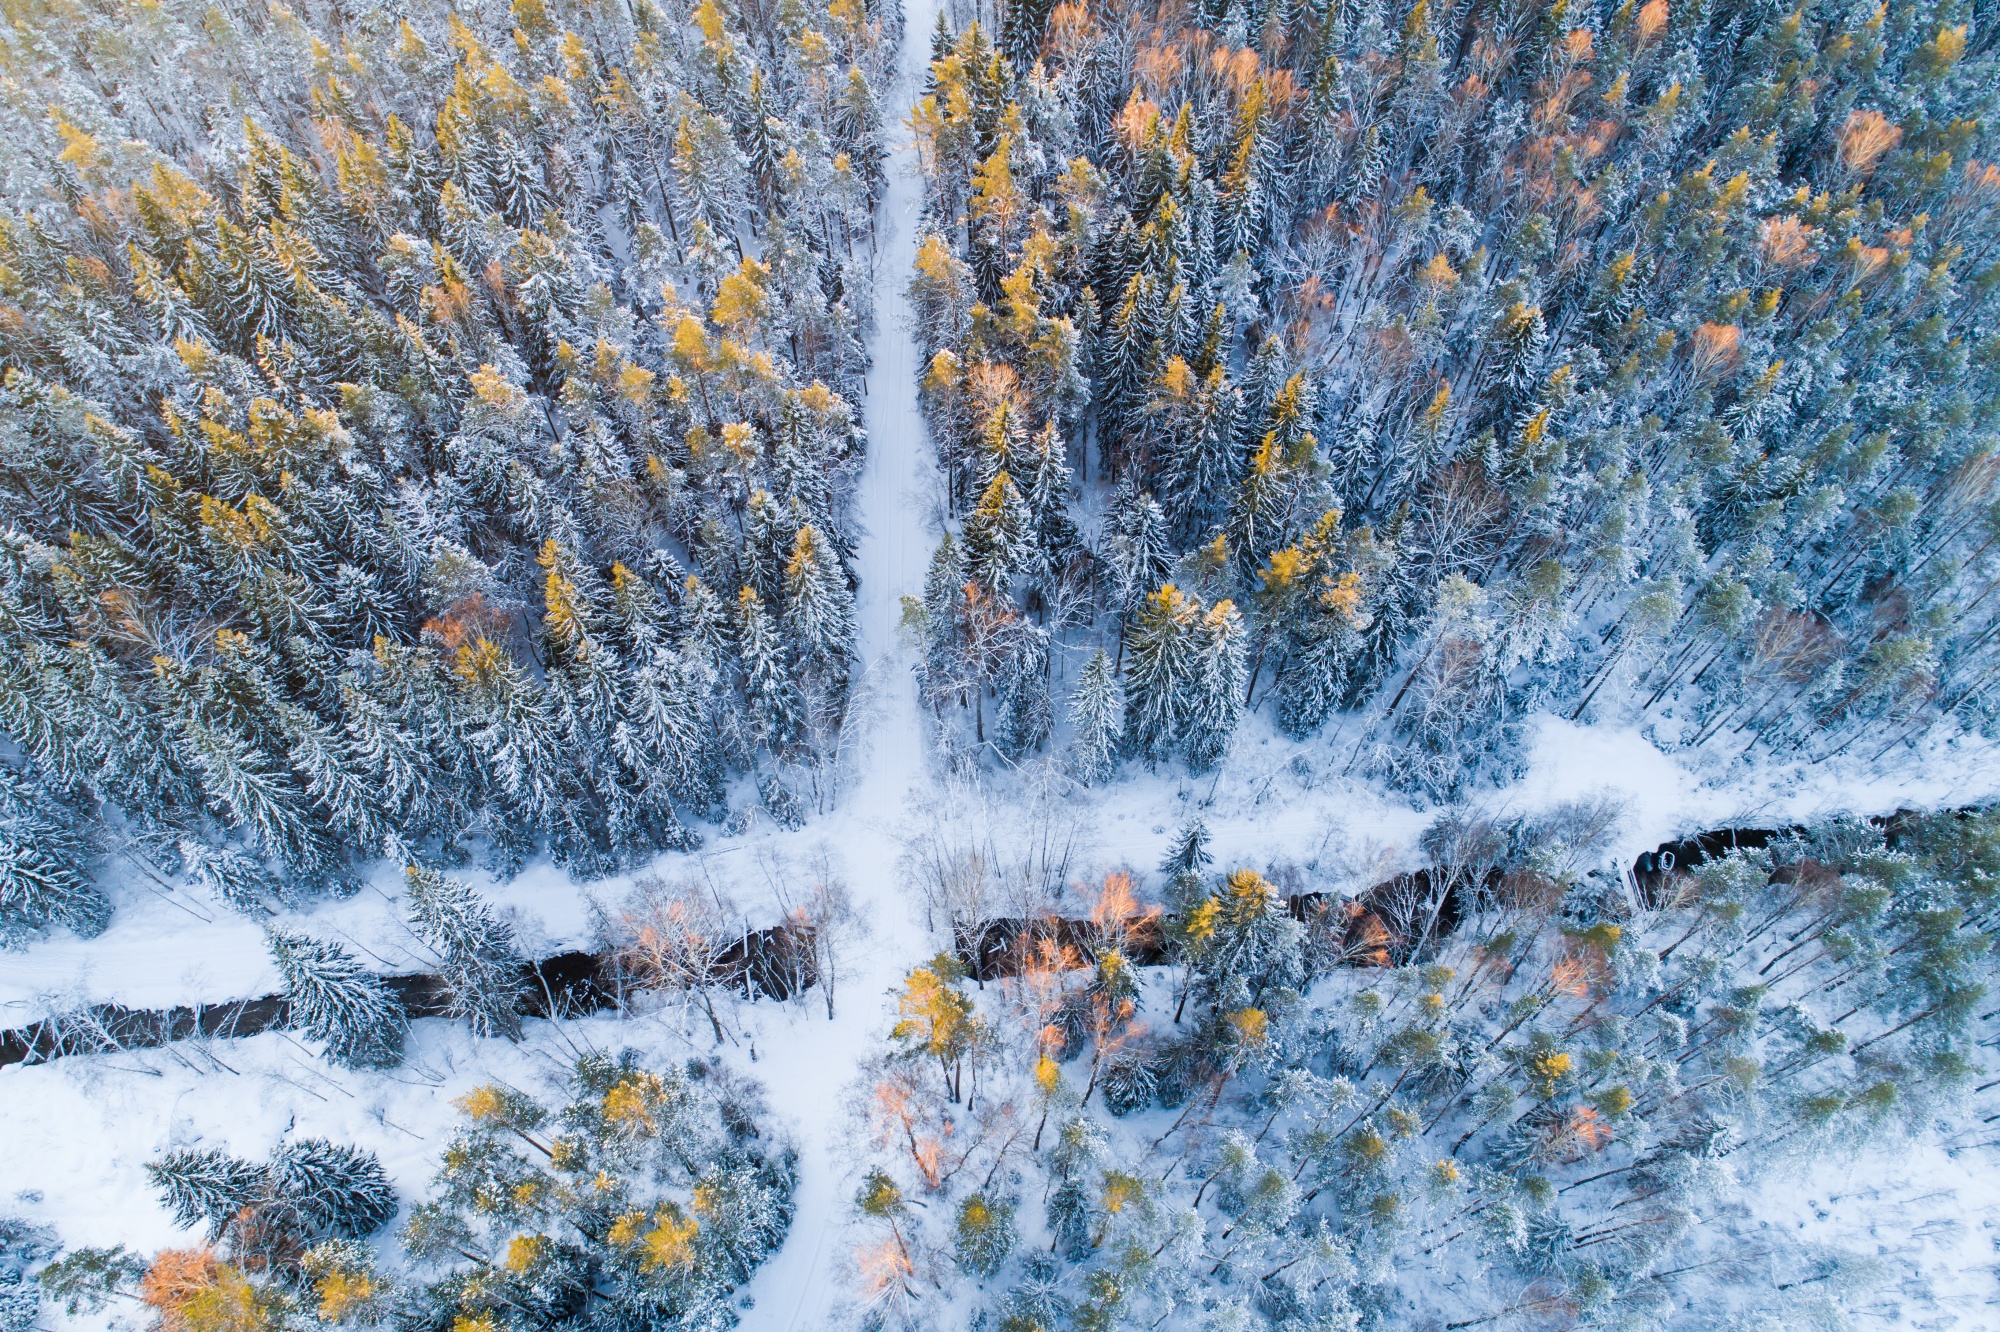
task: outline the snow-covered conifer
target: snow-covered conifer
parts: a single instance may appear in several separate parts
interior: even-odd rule
[[[1224,600],[1204,612],[1197,628],[1197,655],[1186,714],[1184,747],[1189,766],[1199,771],[1213,766],[1225,752],[1243,708],[1242,694],[1245,674],[1244,633],[1241,618],[1232,602]]]
[[[1016,577],[1033,572],[1037,555],[1032,514],[1010,475],[1003,469],[996,474],[965,523],[966,566],[970,577],[997,593],[1005,595]]]
[[[177,1224],[186,1229],[205,1228],[213,1239],[240,1212],[265,1196],[267,1181],[265,1168],[215,1149],[185,1149],[170,1152],[145,1167],[148,1179]]]
[[[840,676],[854,637],[852,596],[845,575],[817,531],[809,524],[799,527],[784,575],[784,624],[802,663],[812,670]]]
[[[406,904],[411,927],[421,941],[437,955],[453,1016],[467,1019],[476,1035],[515,1037],[519,1031],[518,1005],[521,991],[523,963],[514,945],[513,932],[467,884],[428,867],[406,866]]]
[[[1199,682],[1202,665],[1201,607],[1171,582],[1146,597],[1128,633],[1128,661],[1125,676],[1125,725],[1128,743],[1150,763],[1165,757],[1180,742]]]
[[[739,593],[736,610],[737,650],[743,671],[750,723],[760,744],[774,752],[783,752],[797,741],[804,723],[801,700],[773,620],[754,588],[745,585]]]
[[[997,1275],[1014,1249],[1017,1239],[1014,1217],[1015,1205],[1011,1200],[975,1192],[965,1197],[959,1204],[955,1229],[955,1256],[961,1267],[974,1276],[989,1279]]]
[[[1069,702],[1069,716],[1072,728],[1071,764],[1078,779],[1088,785],[1101,781],[1111,773],[1124,733],[1124,700],[1107,651],[1098,649],[1079,674]]]
[[[273,1205],[284,1209],[296,1222],[300,1235],[316,1239],[337,1238],[360,1239],[380,1231],[397,1212],[398,1198],[375,1154],[320,1139],[300,1139],[286,1143],[273,1153],[266,1168]]]
[[[47,796],[37,791],[26,776],[0,763],[0,945],[15,944],[50,926],[66,927],[87,938],[101,932],[110,918],[110,904],[90,879],[90,847],[75,818]]]
[[[360,1068],[390,1067],[401,1060],[407,1020],[401,1005],[353,956],[337,945],[293,930],[274,928],[267,933],[267,944],[284,982],[291,1023],[325,1045],[328,1057],[338,1064]]]

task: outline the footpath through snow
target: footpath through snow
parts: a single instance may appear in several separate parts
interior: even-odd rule
[[[869,441],[856,501],[864,532],[856,556],[858,648],[865,664],[871,734],[865,744],[858,781],[834,816],[834,834],[847,866],[857,924],[833,1022],[803,1016],[768,1030],[762,1066],[772,1108],[795,1132],[801,1160],[795,1219],[783,1247],[758,1271],[747,1289],[755,1304],[742,1316],[745,1332],[812,1328],[836,1301],[841,1230],[853,1191],[844,1165],[835,1159],[843,1128],[845,1093],[866,1047],[882,1033],[890,988],[930,947],[911,901],[899,889],[896,866],[901,849],[895,835],[913,787],[924,781],[924,748],[915,680],[898,639],[902,596],[920,594],[932,545],[920,505],[930,467],[917,400],[917,354],[905,288],[914,263],[922,185],[906,118],[922,85],[938,0],[907,0],[890,133],[895,146],[878,220],[875,339],[863,417]]]

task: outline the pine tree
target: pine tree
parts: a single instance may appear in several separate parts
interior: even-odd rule
[[[401,1060],[407,1024],[403,1009],[380,982],[340,947],[291,930],[274,928],[267,932],[267,944],[285,985],[291,1024],[325,1045],[328,1058],[341,1065],[356,1068],[390,1068]]]
[[[1075,1179],[1063,1179],[1050,1194],[1047,1205],[1047,1225],[1057,1253],[1070,1262],[1078,1262],[1087,1257],[1091,1250],[1092,1231],[1096,1220],[1089,1195],[1080,1181]]]
[[[990,1279],[998,1274],[1017,1243],[1013,1202],[979,1192],[968,1195],[959,1205],[954,1233],[955,1257],[962,1268],[975,1277]]]
[[[1109,655],[1102,648],[1096,651],[1080,673],[1070,699],[1069,714],[1073,732],[1071,748],[1071,769],[1084,785],[1093,785],[1110,776],[1123,735],[1123,701]]]
[[[1033,517],[1010,475],[1004,469],[994,476],[965,525],[966,564],[969,576],[996,594],[1005,595],[1017,577],[1034,575],[1038,552],[1034,539]]]
[[[402,1296],[427,1319],[462,1318],[469,1292],[497,1290],[539,1322],[582,1307],[594,1296],[621,1326],[726,1326],[732,1294],[782,1242],[791,1221],[796,1168],[789,1150],[770,1130],[752,1089],[725,1070],[699,1061],[647,1069],[628,1052],[618,1058],[587,1053],[568,1071],[556,1106],[496,1085],[476,1086],[456,1103],[464,1117],[443,1149],[431,1199],[414,1207],[402,1233],[407,1253],[440,1269]],[[524,1234],[521,1224],[531,1198],[535,1229]]]
[[[515,948],[512,929],[500,921],[466,883],[428,868],[412,865],[405,870],[407,912],[412,930],[440,959],[439,975],[449,996],[451,1016],[468,1020],[475,1035],[518,1038],[520,1027],[517,1011],[522,991],[523,962]]]
[[[1130,746],[1150,763],[1164,759],[1180,742],[1195,695],[1203,663],[1199,632],[1202,609],[1170,582],[1147,597],[1127,635],[1129,656],[1125,680],[1125,728]]]

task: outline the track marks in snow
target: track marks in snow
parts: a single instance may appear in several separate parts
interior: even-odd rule
[[[895,147],[878,222],[876,326],[864,413],[869,445],[855,499],[863,532],[856,554],[858,649],[866,665],[864,738],[858,780],[837,811],[812,829],[841,851],[858,923],[833,1022],[816,1009],[781,1019],[769,1029],[760,1066],[772,1107],[798,1137],[800,1177],[795,1218],[785,1245],[757,1273],[747,1289],[755,1304],[743,1316],[744,1332],[804,1332],[818,1326],[839,1299],[840,1235],[854,1184],[842,1154],[845,1092],[886,1022],[888,990],[932,948],[899,884],[896,830],[913,791],[926,781],[926,756],[915,683],[898,637],[902,596],[921,593],[932,541],[920,506],[931,470],[916,394],[918,361],[905,285],[913,269],[921,193],[914,148],[903,125],[922,83],[937,0],[914,0],[908,7],[889,131]]]

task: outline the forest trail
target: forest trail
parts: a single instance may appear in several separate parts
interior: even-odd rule
[[[930,462],[917,401],[917,353],[905,285],[913,269],[922,186],[905,120],[922,86],[938,0],[909,0],[888,132],[893,151],[878,219],[875,331],[864,416],[869,442],[855,501],[863,532],[856,556],[858,653],[865,664],[865,741],[857,783],[828,819],[827,840],[840,850],[856,916],[832,1022],[817,1007],[772,1027],[763,1039],[759,1068],[773,1109],[796,1137],[800,1158],[795,1217],[783,1248],[760,1268],[746,1289],[755,1305],[743,1313],[744,1332],[802,1332],[822,1326],[839,1295],[839,1267],[846,1257],[840,1238],[853,1186],[844,1158],[846,1099],[857,1065],[888,1023],[891,988],[933,948],[899,884],[897,830],[914,787],[927,780],[915,680],[898,636],[902,596],[921,594],[931,543],[921,507]]]

